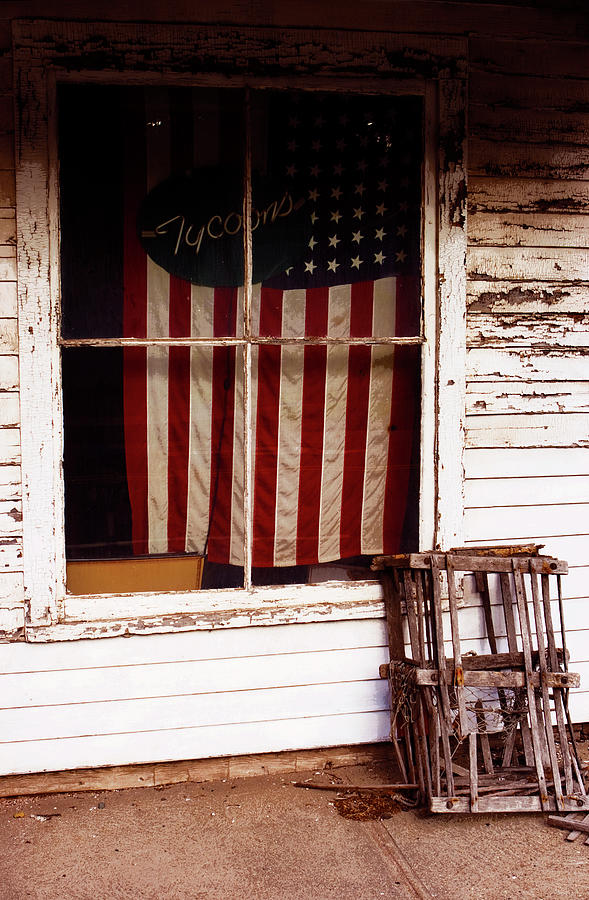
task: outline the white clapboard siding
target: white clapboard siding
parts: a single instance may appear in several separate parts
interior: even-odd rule
[[[17,312],[17,297],[16,282],[0,282],[0,316],[3,318],[16,318]]]
[[[482,478],[465,480],[465,508],[485,508],[512,506],[534,506],[538,503],[549,504],[589,503],[589,475],[574,476]]]
[[[586,308],[586,285],[563,280],[546,282],[534,280],[520,281],[477,279],[472,278],[467,281],[467,304],[469,312],[500,313],[504,312],[521,314],[546,312],[550,314],[572,312],[583,312]]]
[[[516,449],[495,448],[491,449],[468,449],[465,453],[465,474],[467,479],[514,477],[524,477],[532,475],[557,476],[568,476],[589,475],[589,448],[532,448]]]
[[[45,673],[10,674],[0,675],[0,695],[4,706],[39,706],[45,704],[82,703],[90,699],[117,700],[128,698],[141,698],[193,693],[242,691],[276,686],[333,683],[351,679],[364,681],[378,676],[378,665],[387,661],[385,648],[359,648],[351,650],[339,650],[292,654],[167,663],[77,670],[75,680],[68,670],[54,672],[49,680]]]
[[[537,414],[532,413],[519,415],[469,415],[466,421],[466,448],[495,447],[513,447],[517,448],[534,447],[589,447],[589,422],[586,414]]]
[[[99,766],[262,753],[308,748],[327,747],[353,743],[370,743],[388,740],[391,720],[388,711],[368,712],[317,717],[311,711],[307,716],[292,720],[287,715],[281,720],[209,726],[187,725],[181,729],[93,736],[0,744],[0,774],[17,774]]]
[[[16,605],[22,605],[24,592],[24,580],[22,572],[8,573],[4,573],[0,572],[0,607],[12,608]],[[8,648],[3,648],[3,653],[8,651]]]
[[[504,382],[500,380],[486,382],[476,381],[467,385],[466,400],[466,411],[468,415],[479,414],[565,413],[575,412],[589,414],[589,381],[545,382]]]
[[[80,737],[91,734],[113,734],[125,732],[145,732],[184,728],[189,723],[207,726],[280,720],[286,717],[297,719],[308,715],[325,716],[388,710],[388,682],[378,677],[378,670],[376,680],[341,682],[337,686],[326,684],[280,687],[222,692],[183,693],[172,696],[113,701],[95,701],[61,706],[58,711],[52,706],[37,707],[34,716],[29,708],[0,709],[0,736],[10,735],[10,741],[43,740],[64,737]]]
[[[496,108],[490,105],[471,103],[469,108],[470,114],[469,125],[471,134],[479,137],[488,138],[492,137],[496,140],[513,140],[518,131],[525,136],[526,141],[545,143],[547,135],[551,135],[556,142],[564,144],[582,145],[586,139],[587,118],[585,113],[547,109],[520,109]]]
[[[476,102],[489,104],[500,109],[503,105],[513,109],[538,108],[578,111],[581,106],[589,110],[589,81],[585,78],[579,79],[569,78],[565,79],[540,77],[533,75],[521,75],[516,79],[508,75],[475,68],[471,73],[469,83],[470,96]]]
[[[569,698],[568,702],[570,715],[573,722],[587,722],[587,711],[589,708],[589,691],[581,689],[579,690],[571,690],[569,694]],[[585,673],[581,675],[581,683],[586,686],[589,682],[589,665],[585,669]]]
[[[469,42],[469,59],[471,72],[479,71],[507,75],[515,74],[520,75],[563,76],[567,78],[587,78],[586,42],[578,41],[539,40],[535,28],[535,15],[527,8],[530,30],[526,40],[513,40],[513,36],[497,34],[483,36],[475,34]],[[509,18],[503,9],[501,13],[505,18],[505,25],[509,29]],[[516,128],[515,133],[521,130]]]
[[[520,506],[504,506],[484,508],[470,508],[465,510],[465,530],[468,535],[476,535],[478,541],[495,540],[498,536],[514,541],[522,535],[552,536],[585,535],[589,532],[589,504],[575,504]]]
[[[0,773],[36,771],[86,766],[213,756],[385,740],[388,730],[386,683],[379,678],[379,665],[388,659],[384,620],[361,620],[357,622],[315,623],[310,625],[252,628],[38,645],[14,644],[7,646],[0,679],[0,694],[6,717],[0,731]]]

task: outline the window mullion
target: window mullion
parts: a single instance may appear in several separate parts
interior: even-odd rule
[[[251,565],[253,527],[252,445],[252,375],[251,371],[252,355],[251,333],[252,271],[252,235],[251,222],[252,214],[251,153],[251,133],[250,92],[247,86],[245,92],[245,153],[243,210],[244,269],[243,313],[244,321],[244,336],[246,340],[243,357],[244,373],[244,493],[243,504],[244,526],[244,586],[248,591],[252,586]]]

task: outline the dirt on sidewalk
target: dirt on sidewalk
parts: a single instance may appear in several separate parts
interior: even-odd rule
[[[74,793],[0,800],[0,899],[5,900],[144,898],[183,900],[250,898],[262,900],[378,900],[382,898],[491,898],[548,900],[589,897],[589,848],[581,838],[567,843],[564,832],[546,826],[543,815],[428,816],[385,803],[380,811],[388,819],[346,818],[355,805],[337,803],[337,793],[301,789],[292,785],[292,776],[268,776],[253,778],[96,793]],[[387,774],[378,764],[330,770],[296,777],[355,784],[387,780]]]

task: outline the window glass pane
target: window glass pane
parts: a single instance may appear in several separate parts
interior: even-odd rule
[[[355,580],[372,577],[369,568],[372,555],[400,552],[418,545],[420,346],[315,346],[301,347],[269,345],[254,349],[253,378],[255,463],[253,517],[253,579],[256,584],[285,583],[293,581]]]
[[[420,98],[288,93],[268,93],[253,95],[253,259],[254,281],[261,283],[255,296],[253,332],[260,335],[364,337],[411,336],[420,335],[421,260],[420,256],[422,147],[422,107]]]
[[[62,302],[62,335],[66,338],[127,337],[151,338],[231,336],[242,327],[241,290],[230,315],[215,314],[215,290],[241,286],[243,265],[242,201],[243,191],[243,94],[238,90],[62,85],[59,89],[59,122]]]

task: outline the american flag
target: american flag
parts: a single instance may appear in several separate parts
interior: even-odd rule
[[[411,98],[277,94],[263,97],[266,140],[254,135],[254,169],[281,179],[308,216],[309,236],[306,252],[286,271],[253,288],[252,333],[263,337],[367,338],[418,334],[420,315],[419,243],[421,163],[421,106]],[[266,567],[307,564],[399,550],[407,512],[419,383],[419,356],[411,347],[326,345],[286,346],[254,346],[252,375],[253,389],[253,565]],[[240,347],[138,347],[124,352],[126,466],[131,506],[134,553],[205,553],[211,561],[243,566],[243,355]],[[146,192],[170,174],[179,151],[170,138],[182,131],[173,119],[180,106],[172,93],[159,91],[156,110],[147,90],[145,105],[128,118],[124,272],[124,334],[137,337],[198,336],[211,338],[243,335],[242,289],[191,284],[166,273],[145,254],[136,234],[136,214]],[[183,121],[195,119],[183,144],[183,166],[202,164],[207,125],[199,132],[199,93],[184,91]],[[145,122],[171,122],[168,130],[144,128]]]

